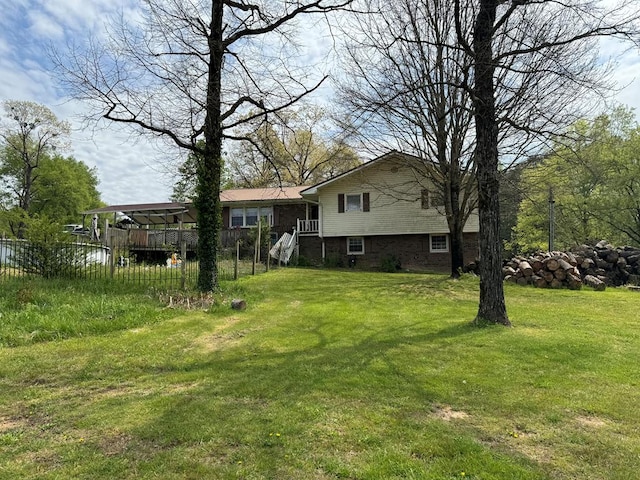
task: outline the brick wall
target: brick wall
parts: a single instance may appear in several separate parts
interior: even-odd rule
[[[400,260],[402,268],[412,268],[433,270],[448,273],[450,269],[450,253],[434,253],[429,251],[429,235],[416,235],[378,236],[364,237],[364,255],[347,256],[347,237],[324,238],[326,258],[330,259],[335,263],[339,261],[348,266],[350,258],[355,258],[356,265],[365,268],[377,268],[386,257],[393,256]],[[322,240],[316,237],[300,237],[300,254],[317,263],[322,263]],[[464,234],[464,254],[465,264],[474,260],[477,256],[477,233]]]

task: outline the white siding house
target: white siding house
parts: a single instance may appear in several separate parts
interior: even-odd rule
[[[322,253],[323,259],[330,254],[346,256],[359,255],[369,264],[379,263],[382,257],[392,255],[402,259],[403,264],[420,264],[427,267],[445,268],[448,261],[449,230],[440,196],[432,183],[425,178],[417,178],[417,169],[411,166],[412,157],[395,152],[390,152],[357,168],[302,191],[303,198],[318,205],[318,236],[322,241]],[[478,216],[474,211],[465,225],[464,232],[469,244],[469,262],[475,258],[478,227]],[[301,237],[301,246],[306,241]]]

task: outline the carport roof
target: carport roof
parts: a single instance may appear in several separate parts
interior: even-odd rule
[[[137,204],[121,205],[113,205],[89,210],[82,213],[90,215],[97,214],[120,213],[130,218],[140,225],[175,224],[180,222],[185,223],[196,223],[196,211],[191,203],[171,202],[166,203]]]

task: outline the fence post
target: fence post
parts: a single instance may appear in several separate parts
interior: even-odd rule
[[[267,249],[266,268],[266,272],[269,272],[270,267],[271,253],[270,255],[271,245],[271,239],[269,239]]]
[[[256,272],[257,252],[259,248],[257,241],[254,245],[254,252],[252,266],[252,275],[254,275],[257,273]]]
[[[113,233],[110,233],[110,234],[107,241],[108,241],[110,249],[110,275],[112,279],[113,279],[115,272],[115,258],[114,237]]]
[[[238,280],[239,272],[239,267],[240,247],[240,240],[236,238],[236,252],[234,264],[234,280]]]
[[[186,242],[184,239],[181,243],[181,257],[182,261],[181,266],[181,289],[185,291],[186,283],[186,259],[187,249]]]

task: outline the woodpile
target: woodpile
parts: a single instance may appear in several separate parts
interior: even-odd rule
[[[568,252],[551,252],[541,253],[528,257],[516,257],[504,263],[503,272],[505,281],[516,283],[520,285],[533,285],[540,288],[561,288],[580,289],[584,284],[598,291],[604,290],[608,286],[617,286],[640,282],[640,249],[632,247],[614,247],[603,240],[592,246],[584,245],[575,248]]]

